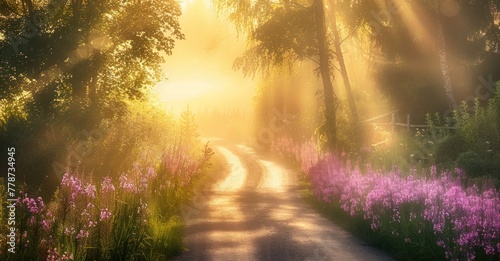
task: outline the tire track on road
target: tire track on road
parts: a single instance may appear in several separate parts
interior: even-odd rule
[[[240,145],[218,145],[217,149],[227,160],[230,172],[224,180],[214,186],[205,208],[200,214],[187,220],[185,244],[189,249],[175,260],[287,260],[393,260],[382,252],[366,244],[312,210],[298,195],[299,188],[293,172],[270,160],[260,158],[251,148]]]

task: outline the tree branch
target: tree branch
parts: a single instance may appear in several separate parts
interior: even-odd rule
[[[351,35],[355,33],[361,26],[361,24],[360,24],[356,26],[345,38],[340,41],[340,45],[341,44],[349,38],[351,37]]]
[[[319,61],[314,59],[313,58],[309,56],[305,56],[305,57],[313,62],[318,65],[319,65]]]
[[[309,8],[305,6],[295,2],[291,1],[287,2],[297,7],[304,8],[302,9],[306,9]]]

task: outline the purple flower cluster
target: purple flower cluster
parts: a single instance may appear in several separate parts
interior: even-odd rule
[[[64,173],[61,183],[61,191],[69,200],[70,205],[74,207],[78,197],[86,193],[86,188],[82,181],[77,177],[68,173]],[[90,193],[90,188],[89,191]]]
[[[371,169],[369,165],[363,172],[333,155],[320,155],[312,142],[301,146],[294,145],[290,140],[283,139],[274,144],[274,149],[288,155],[292,155],[300,165],[303,172],[308,175],[316,197],[324,201],[339,204],[341,208],[352,216],[359,216],[371,222],[372,229],[379,229],[392,230],[393,236],[400,236],[408,243],[412,242],[416,235],[401,235],[396,228],[402,223],[411,223],[418,228],[419,234],[424,229],[426,223],[432,224],[432,230],[437,240],[436,244],[443,248],[448,259],[456,260],[460,259],[475,260],[476,249],[483,249],[487,255],[498,255],[500,251],[500,194],[495,188],[486,188],[481,191],[475,186],[464,189],[460,181],[464,176],[463,170],[446,171],[438,175],[435,167],[431,168],[430,178],[416,178],[416,170],[404,175],[396,168],[388,173]]]
[[[115,243],[112,237],[117,224],[125,224],[124,231],[134,234],[145,233],[149,231],[147,226],[151,216],[157,214],[153,212],[146,202],[152,202],[156,207],[162,204],[161,200],[169,200],[168,207],[159,208],[154,211],[164,211],[163,216],[171,215],[189,190],[186,186],[199,171],[202,165],[194,151],[178,144],[165,152],[162,158],[162,172],[157,173],[154,167],[143,167],[139,164],[134,164],[133,168],[120,176],[117,180],[113,180],[109,177],[104,177],[101,183],[93,181],[90,176],[78,171],[64,174],[58,191],[55,196],[53,201],[46,205],[41,197],[31,197],[23,192],[17,202],[21,231],[16,243],[25,248],[19,255],[27,260],[34,260],[34,255],[39,259],[56,260],[83,259],[87,250],[99,247],[109,248]],[[128,211],[131,205],[132,212]],[[135,216],[132,220],[130,215]],[[128,221],[134,220],[133,224]],[[0,255],[5,254],[0,251]]]
[[[133,193],[138,191],[138,186],[134,184],[136,183],[134,181],[127,173],[126,175],[125,173],[121,175],[119,179],[119,188],[123,189],[125,191]]]
[[[101,210],[100,217],[100,221],[105,221],[110,219],[112,215],[112,213],[107,209],[109,208],[105,208]]]
[[[102,194],[111,193],[115,191],[115,188],[111,180],[111,178],[107,177],[106,176],[103,180],[101,187],[101,192]]]
[[[47,208],[43,201],[42,197],[33,198],[29,197],[25,192],[22,198],[18,198],[19,206],[22,211],[27,214],[27,224],[31,230],[37,227],[41,227],[45,231],[49,231],[54,223],[54,218],[51,211]],[[27,231],[23,231],[23,234],[27,234]]]
[[[115,187],[112,181],[108,176],[104,178],[99,187],[87,177],[78,173],[71,174],[66,172],[61,182],[60,193],[54,207],[58,211],[60,218],[59,226],[62,231],[61,237],[71,241],[76,240],[79,246],[86,247],[91,236],[97,234],[97,231],[105,232],[100,224],[102,222],[108,221],[112,215],[111,207],[114,201],[114,196]],[[65,260],[61,258],[54,260]]]
[[[146,168],[144,172],[137,162],[134,166],[133,170],[127,173],[123,173],[119,178],[119,188],[126,192],[135,193],[139,193],[143,192],[147,190],[152,180],[157,177],[156,171],[152,167]],[[111,183],[103,184],[102,190],[106,192],[114,191],[114,187]]]

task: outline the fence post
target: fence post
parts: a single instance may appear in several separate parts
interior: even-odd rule
[[[391,133],[392,137],[394,135],[395,127],[395,112],[393,112],[392,115],[391,129]]]
[[[410,114],[407,114],[407,130],[409,133],[410,129]]]

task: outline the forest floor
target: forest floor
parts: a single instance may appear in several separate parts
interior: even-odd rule
[[[300,195],[299,190],[303,189],[299,184],[296,170],[289,168],[274,161],[261,158],[249,148],[242,145],[232,145],[219,141],[215,144],[216,152],[224,156],[227,166],[224,175],[218,182],[202,191],[202,196],[196,197],[186,218],[185,240],[186,250],[174,260],[328,260],[394,260],[383,252],[357,238],[313,210]]]

